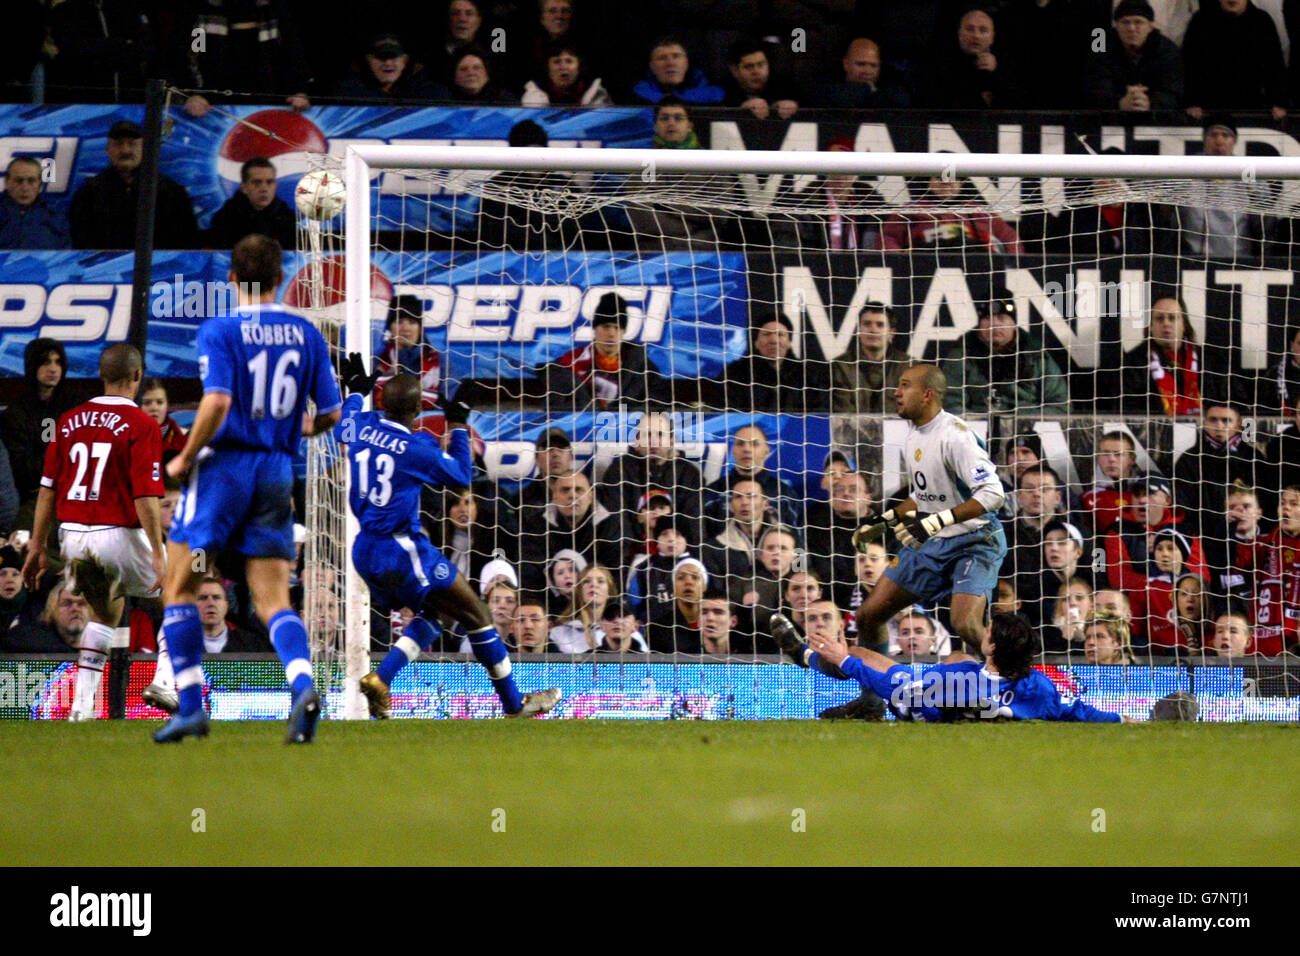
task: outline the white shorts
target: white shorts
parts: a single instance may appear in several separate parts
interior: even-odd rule
[[[64,525],[58,530],[62,554],[66,560],[94,555],[107,567],[118,572],[120,583],[120,593],[129,597],[155,597],[162,591],[153,588],[155,577],[152,564],[153,549],[143,528],[129,528],[116,526]]]

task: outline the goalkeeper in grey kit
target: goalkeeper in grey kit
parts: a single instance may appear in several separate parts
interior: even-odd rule
[[[897,562],[886,571],[857,612],[859,639],[864,646],[881,645],[887,642],[886,624],[895,613],[917,603],[931,603],[951,593],[951,627],[977,653],[987,631],[987,614],[1007,545],[997,513],[1006,495],[983,441],[959,418],[942,409],[947,380],[938,366],[913,364],[902,372],[895,394],[898,415],[911,423],[904,450],[911,494],[903,503],[881,515],[877,522],[863,526],[854,537],[858,548],[892,529],[901,546]]]

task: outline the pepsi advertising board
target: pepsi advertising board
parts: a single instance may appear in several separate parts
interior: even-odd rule
[[[293,207],[296,181],[308,169],[309,153],[342,157],[349,144],[401,142],[405,144],[448,145],[465,144],[505,146],[511,126],[523,119],[539,119],[548,130],[552,146],[641,148],[651,145],[652,121],[649,110],[628,108],[591,111],[444,108],[318,107],[301,114],[277,107],[223,106],[197,121],[178,109],[171,110],[160,154],[160,170],[187,189],[203,228],[222,204],[239,190],[241,164],[254,157],[266,157],[277,167],[279,197]],[[143,123],[144,107],[87,106],[52,107],[0,106],[0,170],[16,155],[29,155],[45,161],[45,197],[56,209],[66,210],[77,189],[106,166],[107,129],[119,118]],[[408,180],[398,174],[375,171],[379,192],[378,216],[409,229],[448,231],[471,223],[478,204],[475,198],[412,189]]]
[[[532,255],[513,254],[376,253],[371,272],[372,351],[382,351],[387,307],[394,294],[412,293],[424,300],[426,337],[447,357],[448,377],[527,378],[540,365],[591,339],[590,317],[601,294],[616,287],[629,303],[628,339],[643,343],[662,372],[677,377],[717,377],[726,363],[744,354],[749,341],[745,256],[674,253],[648,257],[604,253]],[[133,254],[124,252],[0,252],[0,374],[22,377],[24,345],[40,334],[64,341],[73,377],[95,377],[103,344],[125,340],[129,327]],[[226,282],[231,257],[226,252],[157,252],[149,298],[149,341],[146,359],[150,374],[165,378],[197,376],[196,335],[202,319],[234,307],[234,289]],[[305,264],[302,256],[287,253],[283,265],[287,280],[278,293],[284,304],[299,309],[310,307],[309,287],[319,283],[327,316],[343,321],[344,260],[341,254]]]

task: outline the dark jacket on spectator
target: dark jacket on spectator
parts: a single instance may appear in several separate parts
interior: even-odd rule
[[[778,365],[762,356],[752,353],[732,362],[725,368],[721,381],[708,383],[701,391],[702,402],[709,407],[745,411],[802,413],[810,406],[819,407],[813,392],[820,391],[824,397],[825,382],[807,381],[805,361],[789,356]],[[819,404],[825,408],[825,399]]]
[[[1183,62],[1178,46],[1154,29],[1135,58],[1129,53],[1112,28],[1108,33],[1105,52],[1093,54],[1085,60],[1088,105],[1095,109],[1116,110],[1130,85],[1145,85],[1152,110],[1174,110],[1181,105],[1183,97]]]
[[[1022,105],[1023,95],[1013,71],[1014,67],[1003,48],[997,47],[992,51],[999,62],[995,71],[978,70],[973,57],[954,46],[952,51],[938,60],[935,66],[927,104],[936,109],[1006,109]]]
[[[412,70],[409,66],[386,91],[369,69],[363,65],[360,71],[346,76],[339,81],[333,92],[335,96],[353,99],[362,99],[383,104],[412,100],[448,100],[451,94],[445,86],[430,79],[423,70]]]
[[[43,196],[39,196],[31,206],[24,207],[15,202],[9,195],[5,194],[0,199],[0,249],[22,249],[65,250],[71,248],[71,237],[66,216],[50,207]]]
[[[698,620],[694,626],[687,621],[675,599],[669,602],[652,606],[645,634],[650,650],[654,652],[698,654],[702,650],[698,627]]]
[[[637,510],[638,499],[652,490],[664,491],[673,497],[674,513],[696,518],[700,515],[703,480],[699,467],[679,453],[666,460],[653,458],[633,448],[613,460],[603,476],[598,488],[601,499],[612,513],[624,512],[624,520],[628,520]]]
[[[138,176],[129,185],[115,169],[108,167],[83,184],[73,196],[69,214],[73,247],[80,249],[131,249],[135,247],[137,188]],[[158,249],[191,249],[196,246],[198,231],[192,202],[185,188],[166,175],[158,174],[154,246]]]
[[[1120,371],[1121,377],[1118,392],[1112,400],[1097,399],[1099,407],[1121,410],[1131,414],[1144,414],[1165,418],[1171,413],[1166,410],[1164,396],[1157,385],[1152,368],[1153,350],[1159,348],[1148,341],[1124,353]],[[1196,380],[1196,397],[1201,400],[1195,411],[1199,413],[1207,396],[1223,391],[1221,380],[1205,368],[1200,346],[1195,348],[1196,366],[1195,372],[1180,359],[1174,362],[1162,348],[1158,350],[1164,374],[1173,376],[1177,393],[1190,403],[1193,397],[1191,393],[1193,374]]]
[[[276,196],[263,210],[255,210],[244,192],[237,192],[224,203],[213,216],[209,227],[204,238],[205,244],[215,249],[224,250],[231,249],[240,240],[250,234],[256,233],[276,239],[283,249],[291,251],[296,247],[296,216],[285,201]]]
[[[773,514],[781,523],[795,529],[803,529],[803,502],[792,487],[774,472],[764,469],[754,475],[746,476],[731,468],[705,487],[705,514],[709,521],[704,533],[710,537],[720,531],[722,526],[730,518],[728,497],[733,486],[740,481],[750,480],[758,482],[763,490]]]
[[[1153,249],[1175,253],[1173,233],[1157,225],[1156,207],[1142,202],[1115,203],[1101,206],[1089,202],[1077,208],[1063,210],[1059,215],[1045,217],[1044,252],[1087,258],[1115,255],[1148,255]]]
[[[546,566],[560,550],[570,549],[582,556],[589,564],[595,562],[609,569],[618,583],[622,581],[622,557],[624,549],[623,526],[617,515],[610,514],[597,498],[584,519],[575,526],[567,519],[560,515],[553,504],[548,504],[541,513],[528,520],[521,529],[521,543],[520,578],[524,587],[537,591],[546,586]]]
[[[9,454],[5,445],[0,441],[0,535],[9,535],[14,530],[19,507],[19,497],[13,475]]]
[[[24,360],[26,381],[24,392],[0,415],[0,435],[9,453],[14,482],[21,502],[36,497],[45,459],[47,422],[56,422],[59,417],[77,404],[76,396],[72,394],[67,381],[67,358],[63,344],[56,339],[38,338],[29,343],[25,349]],[[58,352],[64,367],[64,375],[47,400],[40,400],[36,376],[37,369],[50,351]],[[53,428],[51,423],[48,437],[52,438]]]
[[[149,19],[136,0],[117,0],[105,3],[94,0],[66,0],[62,3],[50,5],[49,18],[50,37],[58,52],[47,66],[47,95],[51,102],[83,103],[106,102],[140,102],[147,72],[156,54],[154,35]],[[191,39],[188,29],[184,34],[187,48]]]
[[[643,79],[632,88],[632,94],[638,103],[655,105],[667,95],[674,95],[687,104],[699,105],[718,104],[724,100],[726,92],[720,87],[712,84],[701,70],[692,67],[684,83],[673,89],[666,88],[659,83],[648,68]]]
[[[822,108],[849,109],[879,109],[904,108],[911,105],[911,97],[905,88],[889,79],[888,75],[882,75],[882,82],[876,84],[847,82],[842,80],[813,84],[806,99],[807,105]]]
[[[563,407],[567,399],[580,408],[595,402],[603,407],[622,402],[651,402],[657,404],[668,404],[671,390],[649,357],[643,344],[622,341],[617,376],[617,395],[611,398],[602,392],[602,380],[612,380],[612,375],[598,369],[594,345],[579,346],[544,367],[538,382],[553,408]]]
[[[1287,81],[1281,45],[1275,24],[1269,14],[1251,4],[1238,16],[1228,15],[1215,3],[1203,3],[1190,22],[1183,40],[1182,53],[1186,74],[1185,103],[1190,106],[1229,109],[1253,109],[1288,105]]]
[[[1180,505],[1193,523],[1193,530],[1202,536],[1212,532],[1218,534],[1222,533],[1220,526],[1224,519],[1228,492],[1234,482],[1240,481],[1249,487],[1261,489],[1262,494],[1272,489],[1261,483],[1265,476],[1258,451],[1255,446],[1237,437],[1223,445],[1216,444],[1202,431],[1194,445],[1180,456],[1174,470],[1174,491]]]
[[[188,21],[177,20],[176,42],[184,52],[183,74],[193,87],[210,90],[218,89],[255,90],[264,95],[286,96],[307,92],[312,79],[310,66],[286,3],[281,0],[256,0],[251,4],[235,0],[204,0],[193,5],[199,9]],[[202,50],[194,51],[189,36],[193,29],[202,30],[205,41]],[[257,30],[230,31],[231,22],[246,22],[252,19],[260,23]],[[241,33],[247,39],[257,39],[255,48],[238,40]]]
[[[974,329],[964,336],[957,351],[943,361],[941,365],[949,384],[945,408],[954,414],[979,414],[997,410],[1015,410],[1027,414],[1069,414],[1069,397],[1065,378],[1055,360],[1045,351],[1040,336],[1020,329],[1015,340],[1004,352],[991,353],[987,342]]]

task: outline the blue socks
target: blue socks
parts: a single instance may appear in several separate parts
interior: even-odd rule
[[[295,698],[304,691],[314,686],[309,656],[308,636],[303,622],[297,613],[287,608],[273,616],[268,623],[268,627],[271,641],[285,668],[286,679]],[[167,634],[170,641],[171,630]],[[202,644],[200,631],[200,649]]]
[[[403,630],[402,635],[390,650],[375,672],[385,684],[390,686],[398,673],[406,664],[416,659],[421,651],[428,650],[437,638],[441,628],[419,616],[411,618]]]
[[[511,667],[507,650],[492,625],[479,630],[470,632],[468,636],[474,656],[486,670],[507,714],[518,713],[523,707],[522,697],[511,674]]]
[[[202,694],[204,679],[201,663],[204,646],[202,629],[196,604],[166,606],[163,623],[171,656],[179,699],[179,712],[181,716],[190,716],[203,710]]]

